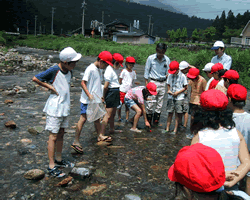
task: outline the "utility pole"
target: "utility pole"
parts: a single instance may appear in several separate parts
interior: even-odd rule
[[[36,35],[36,25],[37,19],[37,15],[35,15],[35,37]]]
[[[101,36],[103,40],[104,30],[104,11],[102,11],[102,23]]]
[[[151,36],[153,36],[153,24],[155,23],[151,23],[152,27],[151,32]]]
[[[29,29],[28,28],[29,20],[25,21],[27,22],[27,34],[28,36]]]
[[[63,30],[61,27],[61,35]]]
[[[82,4],[83,11],[82,22],[82,35],[84,36],[85,35],[84,24],[84,19],[85,9],[85,5],[86,5],[88,4],[84,2],[86,1],[84,0]]]
[[[151,19],[152,15],[147,15],[149,18],[149,23],[148,32],[148,36],[150,33],[150,29]]]
[[[52,36],[54,31],[53,30],[53,22],[54,10],[57,8],[52,7],[52,21],[51,28],[51,32]]]
[[[43,25],[44,28],[43,33],[46,34],[45,29],[45,25]]]

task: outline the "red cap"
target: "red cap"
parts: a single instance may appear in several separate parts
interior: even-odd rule
[[[233,70],[230,70],[226,71],[224,75],[221,77],[229,79],[238,80],[239,79],[239,75],[237,71]]]
[[[175,160],[174,164],[170,168],[168,172],[168,176],[171,181],[177,182],[196,192],[211,192],[216,190],[220,188],[224,184],[225,180],[225,171],[224,164],[222,158],[218,152],[214,149],[210,147],[204,145],[200,143],[195,144],[190,146],[186,146],[181,149],[178,153]]]
[[[203,109],[208,110],[218,111],[221,110],[225,110],[228,104],[228,99],[226,95],[222,92],[220,90],[212,89],[210,90],[208,90],[202,93],[200,97],[200,104]]]
[[[190,68],[188,73],[187,76],[187,77],[191,79],[195,79],[200,73],[200,70],[196,68]]]
[[[217,63],[213,65],[211,69],[211,74],[213,74],[213,73],[218,71],[224,69],[223,65],[221,63]]]
[[[152,96],[153,95],[157,95],[157,90],[156,92],[157,86],[154,84],[156,83],[150,82],[146,85],[146,87]]]
[[[133,57],[127,57],[126,60],[126,62],[131,63],[136,63],[135,58]]]
[[[113,59],[117,61],[118,63],[119,61],[119,63],[123,68],[122,62],[123,64],[124,59],[122,55],[118,53],[114,53],[113,55]]]
[[[168,73],[173,74],[179,69],[179,63],[176,61],[172,61],[169,66],[170,70],[169,68]]]
[[[112,54],[108,51],[102,51],[98,56],[100,59],[112,66],[114,65],[111,63],[113,58]]]
[[[228,89],[227,92],[227,96],[231,98],[239,101],[243,101],[246,100],[247,96],[247,89],[243,86],[239,84],[231,84]]]
[[[213,79],[210,84],[209,86],[209,90],[212,89],[214,89],[217,85],[219,81],[220,80]]]

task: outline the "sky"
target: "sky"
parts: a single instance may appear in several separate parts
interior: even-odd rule
[[[247,8],[250,12],[250,0],[157,0],[160,2],[165,4],[171,5],[178,10],[186,14],[190,17],[194,15],[200,18],[209,19],[215,19],[217,15],[221,16],[222,11],[225,10],[227,16],[229,10],[233,10],[232,11],[235,17],[238,13],[245,14],[243,13],[247,11]],[[135,0],[136,2],[147,1],[151,1],[149,0]]]

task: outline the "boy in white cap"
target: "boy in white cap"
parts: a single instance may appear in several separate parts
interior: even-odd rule
[[[206,86],[205,91],[209,89],[210,84],[214,79],[213,75],[211,73],[212,65],[213,67],[214,63],[207,63],[203,69],[202,69],[206,74],[209,79]]]
[[[47,114],[46,121],[46,125],[45,130],[48,130],[50,134],[48,142],[48,152],[49,162],[48,173],[56,177],[62,177],[66,174],[61,172],[58,168],[58,166],[63,167],[74,167],[74,164],[62,159],[62,151],[63,143],[64,129],[68,127],[68,121],[67,117],[70,113],[70,82],[72,75],[72,71],[81,57],[81,54],[76,52],[73,48],[67,47],[62,50],[59,55],[60,63],[34,76],[32,80],[38,84],[52,91],[49,97],[43,110]]]
[[[225,69],[229,70],[231,68],[232,60],[231,56],[227,55],[224,51],[225,50],[225,46],[223,42],[221,41],[216,41],[211,49],[211,50],[215,50],[216,56],[215,56],[211,59],[211,63],[215,63],[213,64],[219,63],[223,64],[224,68]]]

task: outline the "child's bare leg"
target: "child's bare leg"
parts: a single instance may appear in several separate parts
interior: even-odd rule
[[[188,119],[189,115],[187,111],[185,114],[184,112],[184,125],[182,126],[187,127]]]
[[[120,107],[117,111],[118,115],[118,120],[121,120],[121,109]]]
[[[167,122],[166,131],[170,131],[169,130],[171,124],[173,113],[168,113],[168,114]]]
[[[60,128],[60,129],[57,135],[56,144],[56,152],[55,156],[56,160],[60,162],[62,159],[62,154],[63,142],[64,132],[64,128]]]
[[[83,126],[85,123],[87,119],[86,114],[81,114],[81,115],[76,127],[75,139],[74,140],[73,145],[77,145],[81,147],[79,139],[80,139],[80,136]]]
[[[48,150],[49,163],[49,167],[50,169],[54,168],[55,164],[54,161],[55,149],[57,137],[57,134],[50,133],[48,143],[48,148],[47,146]]]
[[[178,129],[179,121],[180,117],[181,119],[182,113],[176,113],[175,111],[175,125],[174,132],[176,133]]]
[[[114,120],[116,113],[116,109],[118,108],[113,108],[113,110],[111,114],[111,116],[109,120],[110,127],[110,131],[112,134],[115,130],[114,129]]]
[[[98,137],[98,141],[104,140],[106,137],[104,136],[105,134],[105,130],[110,118],[111,118],[112,113],[113,109],[114,108],[106,108],[107,113],[105,114],[103,120],[102,119],[101,129]]]
[[[100,119],[97,119],[99,120],[94,121],[95,128],[98,135],[100,134],[101,128]]]
[[[127,120],[129,120],[129,108],[125,105],[126,119]]]
[[[140,117],[142,113],[142,111],[140,107],[136,104],[131,107],[136,113],[133,118],[134,120],[133,124],[132,129],[136,129],[137,127],[138,122]]]
[[[249,196],[250,194],[250,177],[248,176],[246,176],[246,187],[245,191]]]

